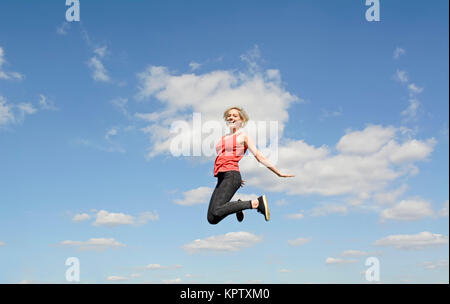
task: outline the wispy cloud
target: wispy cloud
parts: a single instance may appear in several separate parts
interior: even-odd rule
[[[295,247],[304,245],[310,242],[311,242],[312,238],[299,238],[292,240],[288,240],[288,244]]]
[[[353,259],[344,259],[331,257],[327,257],[329,258],[326,258],[325,263],[331,265],[333,264],[338,265],[352,264],[358,262],[357,260]]]
[[[1,79],[8,80],[15,80],[13,79],[19,80],[23,80],[25,76],[17,72],[9,72],[4,70],[3,67],[5,64],[6,62],[7,64],[5,57],[5,53],[4,49],[0,46],[0,81]]]
[[[68,32],[66,32],[70,29],[70,25],[69,22],[64,21],[60,26],[57,26],[56,31],[57,34],[62,35],[67,35]]]
[[[406,50],[400,47],[398,47],[394,50],[393,57],[394,59],[398,59],[407,52],[406,51]]]
[[[25,102],[15,104],[9,103],[6,98],[0,95],[0,127],[9,125],[10,124],[21,124],[24,120],[27,115],[31,115],[36,113],[37,109],[31,104],[33,103]]]
[[[87,241],[78,241],[66,240],[61,242],[60,245],[63,246],[77,247],[81,251],[87,251],[91,250],[96,251],[104,251],[108,249],[115,249],[127,246],[117,241],[113,238],[92,238]]]
[[[249,232],[230,232],[223,235],[213,236],[203,239],[198,239],[194,241],[183,246],[183,249],[189,253],[212,252],[233,252],[241,250],[248,247],[251,247],[258,243],[262,241],[262,237],[256,235]]]

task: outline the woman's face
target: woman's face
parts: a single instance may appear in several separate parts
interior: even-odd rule
[[[228,126],[231,128],[238,128],[241,126],[242,120],[240,116],[239,111],[235,109],[231,109],[228,113],[226,117],[226,121]]]

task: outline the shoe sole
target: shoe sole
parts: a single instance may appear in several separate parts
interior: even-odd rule
[[[270,220],[270,212],[268,207],[268,203],[266,195],[264,193],[263,197],[262,197],[265,209],[265,220],[268,221]]]
[[[238,216],[239,212],[237,214],[236,212],[236,215],[238,222],[242,222],[244,219],[244,212],[242,211],[240,211],[241,214],[242,212],[242,218],[240,218],[239,214]]]

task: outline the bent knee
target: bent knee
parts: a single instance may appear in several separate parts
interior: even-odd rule
[[[208,222],[213,225],[217,224],[220,221],[219,218],[210,213],[209,213],[207,217]]]

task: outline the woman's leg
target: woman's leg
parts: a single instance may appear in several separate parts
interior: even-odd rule
[[[224,218],[230,214],[246,209],[251,209],[252,207],[251,201],[235,201],[229,202],[241,185],[241,177],[239,171],[227,171],[219,176],[217,185],[212,195],[209,206],[208,211],[208,222],[212,224],[216,224]]]

